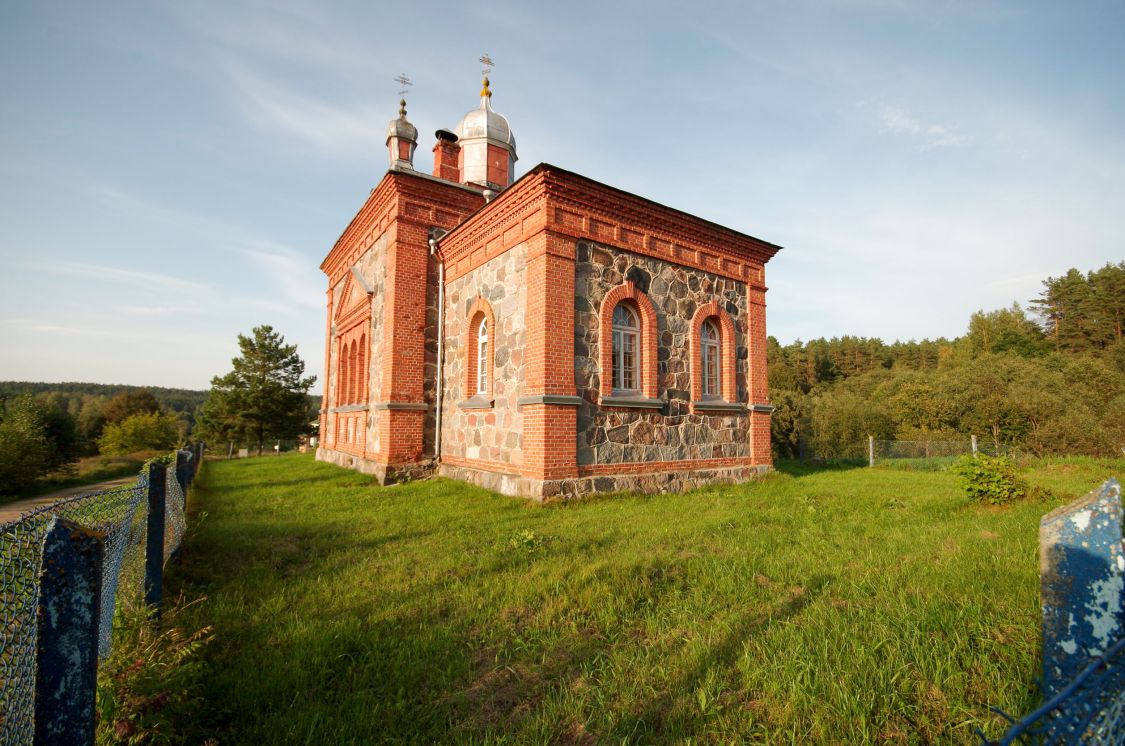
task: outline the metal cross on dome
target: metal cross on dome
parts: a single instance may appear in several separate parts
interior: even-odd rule
[[[487,53],[484,53],[478,60],[484,67],[481,73],[486,76],[490,73],[494,65],[494,63]]]
[[[400,96],[404,96],[408,91],[408,87],[413,85],[413,82],[407,77],[405,73],[402,73],[393,80],[401,85],[401,90],[398,92]]]

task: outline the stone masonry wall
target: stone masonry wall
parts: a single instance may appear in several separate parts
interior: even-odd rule
[[[584,240],[577,245],[575,293],[575,370],[577,393],[584,401],[578,408],[577,457],[579,466],[697,459],[750,457],[748,413],[690,413],[691,378],[689,333],[691,318],[699,306],[716,299],[731,317],[735,327],[736,380],[739,403],[747,402],[748,351],[747,342],[747,289],[745,283]],[[657,311],[658,367],[658,395],[667,402],[664,411],[650,410],[603,409],[598,405],[600,388],[599,351],[599,313],[601,301],[610,290],[630,279],[647,296]]]
[[[371,323],[369,331],[368,359],[369,387],[366,403],[382,401],[381,392],[383,345],[384,301],[386,276],[387,238],[384,233],[357,262],[356,266],[367,285],[373,290],[371,304]],[[373,452],[380,451],[379,430],[375,414],[369,407],[366,418],[367,426],[366,450]]]
[[[526,289],[526,246],[519,245],[450,283],[446,289],[445,304],[444,390],[441,456],[488,462],[503,471],[516,471],[522,463],[522,416],[517,402],[523,392],[524,372]],[[469,311],[478,295],[491,304],[496,328],[490,331],[493,343],[492,394],[494,405],[486,409],[462,409],[460,404],[471,396],[465,390],[466,342],[468,338]]]

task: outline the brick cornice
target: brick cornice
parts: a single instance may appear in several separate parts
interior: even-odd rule
[[[541,164],[463,222],[441,241],[441,254],[454,279],[545,229],[578,240],[586,239],[739,280],[764,291],[764,265],[781,247],[547,164]]]
[[[319,267],[329,276],[330,284],[335,284],[364,251],[398,219],[415,223],[450,229],[462,222],[465,216],[476,210],[484,203],[483,196],[458,184],[423,175],[389,170],[378,185],[372,190],[364,204],[348,225]]]

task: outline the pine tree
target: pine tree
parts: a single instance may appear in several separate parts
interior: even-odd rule
[[[284,337],[267,324],[253,329],[250,337],[239,334],[238,338],[241,356],[232,360],[233,371],[225,375],[213,377],[211,391],[201,410],[201,425],[206,437],[217,440],[235,440],[256,443],[259,456],[267,439],[290,439],[308,431],[310,415],[307,394],[317,377],[302,378],[306,364],[298,356],[296,346],[284,344]]]

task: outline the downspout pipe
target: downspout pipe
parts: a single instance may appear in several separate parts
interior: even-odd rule
[[[435,426],[434,455],[435,459],[440,461],[442,428],[442,411],[444,394],[443,387],[444,329],[444,263],[437,253],[437,237],[432,235],[428,240],[431,256],[437,261],[438,275],[437,365],[436,377]]]

